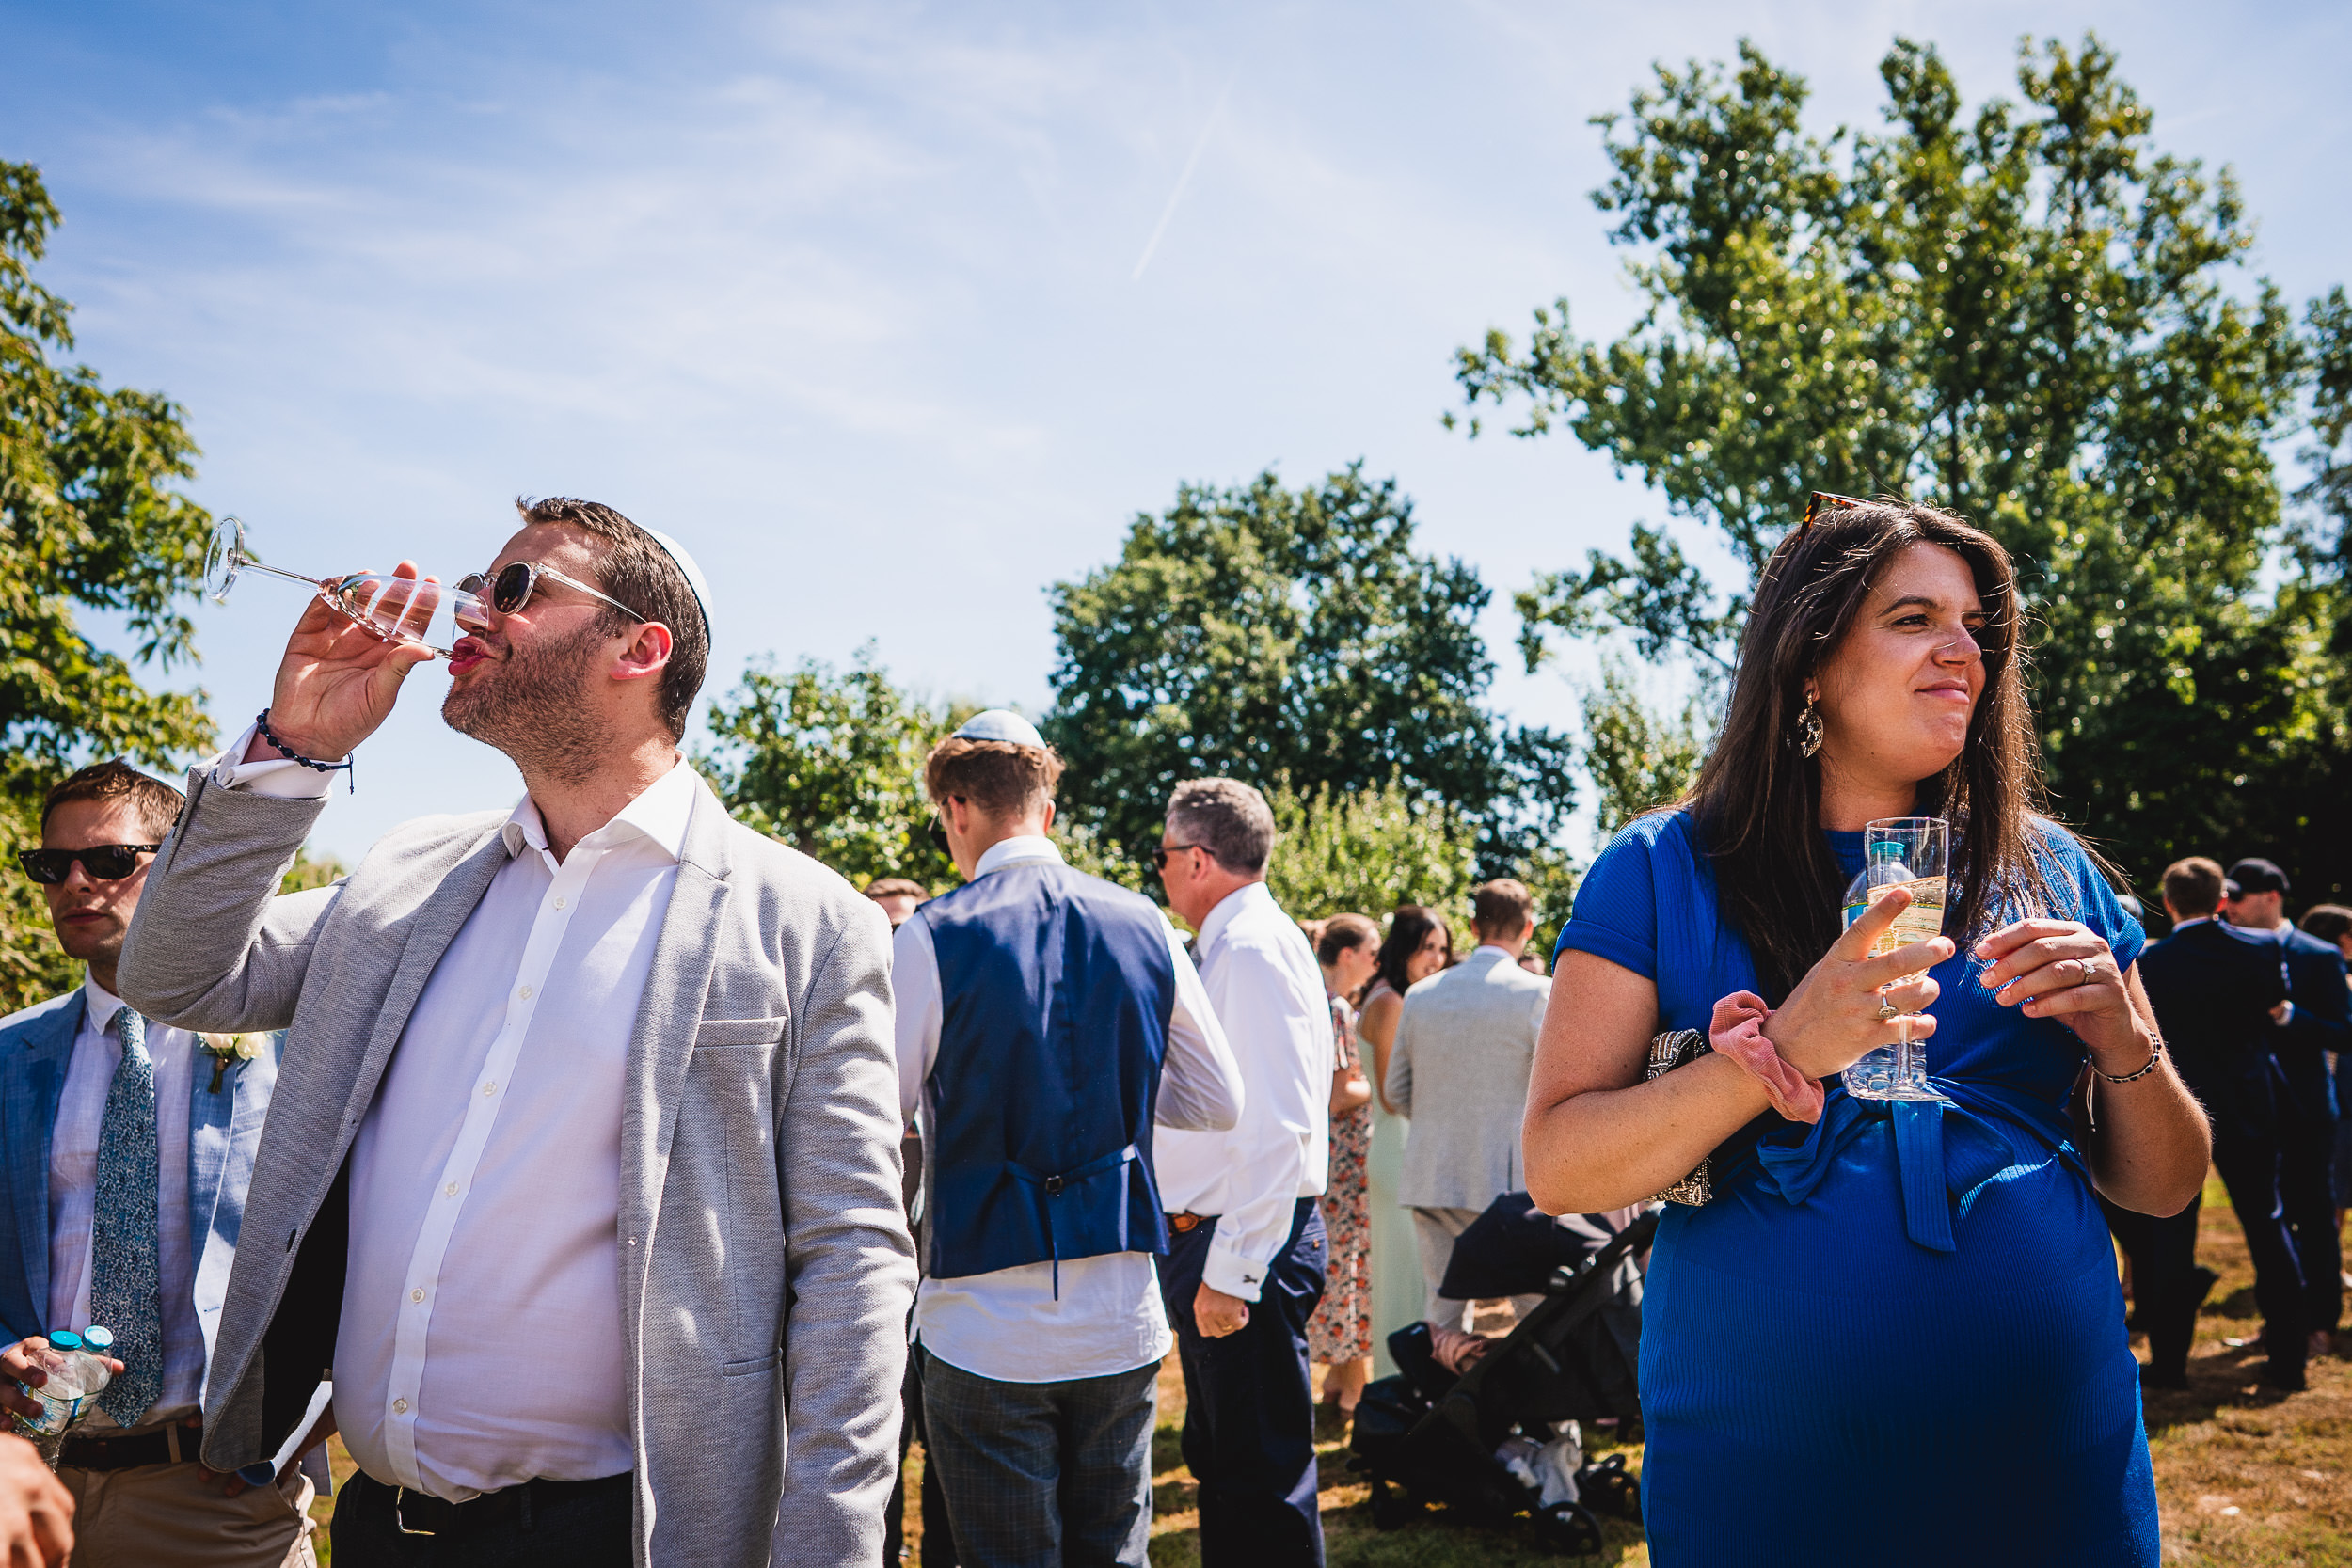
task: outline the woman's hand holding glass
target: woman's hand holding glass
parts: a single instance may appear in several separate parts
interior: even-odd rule
[[[1811,1079],[1835,1075],[1870,1051],[1896,1042],[1899,1018],[1908,1017],[1912,1039],[1923,1039],[1934,1033],[1935,1020],[1923,1014],[1941,992],[1938,983],[1923,972],[1951,957],[1957,948],[1948,938],[1938,936],[1872,958],[1869,949],[1911,901],[1910,892],[1899,885],[1880,895],[1838,938],[1773,1012],[1764,1031],[1783,1058]]]
[[[2027,1017],[2058,1019],[2076,1034],[2107,1071],[2130,1071],[2146,1060],[2152,1043],[2132,1002],[2122,971],[2106,940],[2079,922],[2028,918],[2002,927],[1977,943],[1973,956],[1988,963],[1979,979],[2001,1006],[2020,1008]]]

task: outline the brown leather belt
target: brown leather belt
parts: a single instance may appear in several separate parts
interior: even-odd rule
[[[1186,1212],[1168,1215],[1168,1222],[1171,1230],[1178,1234],[1188,1233],[1199,1226],[1216,1218],[1216,1216],[1204,1216]]]
[[[57,1460],[60,1465],[98,1472],[111,1472],[138,1466],[196,1461],[200,1451],[202,1433],[200,1423],[174,1424],[140,1434],[102,1437],[75,1435],[62,1443]]]

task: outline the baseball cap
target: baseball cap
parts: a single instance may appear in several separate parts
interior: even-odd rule
[[[2228,885],[2225,890],[2229,897],[2237,897],[2251,894],[2277,893],[2283,895],[2289,892],[2289,879],[2279,866],[2266,859],[2248,858],[2233,863],[2228,872]]]

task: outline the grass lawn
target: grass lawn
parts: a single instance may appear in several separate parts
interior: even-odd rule
[[[2217,1180],[2208,1180],[2201,1234],[2200,1259],[2222,1273],[2202,1314],[2186,1392],[2156,1393],[2149,1401],[2147,1418],[2163,1519],[2165,1562],[2189,1568],[2352,1568],[2352,1359],[2328,1358],[2312,1363],[2309,1391],[2286,1397],[2259,1387],[2252,1374],[2261,1352],[2249,1342],[2258,1330],[2250,1271],[2237,1227]],[[1344,1444],[1333,1441],[1320,1448],[1323,1516],[1331,1568],[1506,1568],[1561,1561],[1539,1551],[1522,1530],[1447,1526],[1438,1515],[1395,1532],[1378,1531],[1370,1523],[1366,1487],[1346,1473]],[[1198,1563],[1194,1487],[1177,1450],[1184,1397],[1172,1355],[1160,1379],[1160,1426],[1154,1441],[1154,1517],[1152,1560],[1156,1568]],[[1650,1560],[1638,1526],[1607,1517],[1604,1555],[1583,1560],[1626,1568]],[[331,1504],[318,1506],[320,1560],[330,1560],[324,1525]],[[920,1449],[910,1455],[909,1496],[919,1496]],[[1611,1451],[1604,1435],[1587,1430],[1588,1449],[1597,1457]],[[351,1468],[339,1441],[331,1448],[339,1481]],[[919,1546],[920,1520],[908,1519],[910,1547]],[[1629,1467],[1639,1469],[1639,1443],[1627,1447]]]

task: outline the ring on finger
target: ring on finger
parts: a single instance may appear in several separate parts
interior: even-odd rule
[[[1890,1021],[1899,1016],[1899,1010],[1888,998],[1882,995],[1876,1014],[1877,1019],[1882,1022]]]

